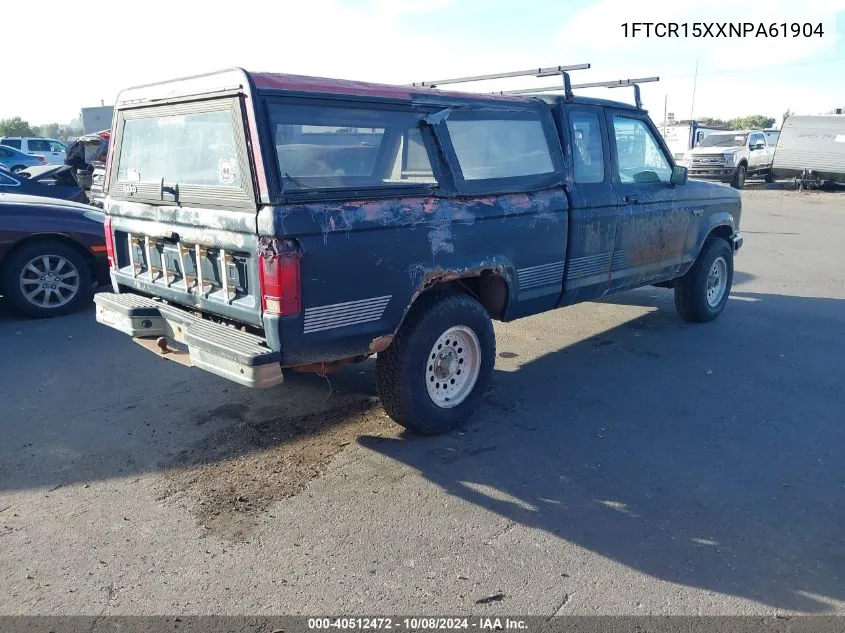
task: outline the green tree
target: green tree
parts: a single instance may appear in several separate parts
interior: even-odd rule
[[[775,119],[761,115],[750,115],[752,116],[741,117],[729,120],[727,123],[728,127],[735,130],[750,129],[760,129],[760,130],[772,127],[775,123]]]
[[[48,124],[40,125],[35,127],[35,130],[38,136],[50,138],[58,139],[60,134],[60,127],[58,123],[52,123]]]
[[[83,135],[83,130],[81,126],[79,127],[68,126],[61,128],[59,137],[61,140],[65,140],[74,139]]]
[[[727,127],[727,124],[724,120],[715,118],[707,117],[703,117],[697,120],[705,126],[714,127]]]
[[[36,136],[35,132],[30,126],[29,124],[18,116],[7,119],[0,119],[0,135],[7,136]]]

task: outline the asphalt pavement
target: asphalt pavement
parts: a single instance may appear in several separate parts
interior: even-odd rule
[[[498,354],[493,384],[479,412],[462,431],[433,439],[404,434],[384,415],[375,396],[372,360],[329,377],[294,375],[282,387],[259,392],[157,358],[124,336],[95,322],[92,310],[51,321],[24,320],[0,307],[0,614],[460,614],[763,614],[799,612],[845,614],[845,223],[845,198],[842,194],[744,191],[744,248],[737,258],[733,295],[721,319],[706,325],[685,324],[674,313],[671,291],[649,288],[496,326]]]

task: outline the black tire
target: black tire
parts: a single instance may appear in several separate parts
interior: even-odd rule
[[[774,183],[775,181],[774,175],[772,170],[771,169],[766,172],[765,179],[765,183],[770,184]]]
[[[10,171],[15,174],[19,173],[19,172],[24,170],[28,167],[21,165],[16,165],[11,168]]]
[[[0,285],[6,298],[15,309],[22,313],[35,318],[46,318],[65,315],[75,310],[92,295],[92,280],[90,266],[81,253],[69,245],[51,239],[44,239],[31,242],[13,251],[4,261],[0,270]],[[66,263],[61,267],[60,274],[64,275],[70,270],[67,266],[72,266],[77,275],[76,292],[66,291],[66,301],[60,304],[58,298],[50,305],[40,305],[43,294],[36,295],[36,301],[28,299],[21,287],[20,278],[28,264],[33,260],[44,256],[64,259]]]
[[[491,379],[495,358],[495,337],[490,317],[484,307],[475,299],[466,295],[443,291],[434,291],[423,295],[415,302],[388,350],[377,354],[376,373],[378,394],[388,415],[403,427],[427,435],[435,435],[445,433],[463,424],[476,410]],[[429,394],[426,383],[429,355],[438,340],[446,331],[455,326],[463,326],[472,330],[478,341],[479,372],[474,385],[460,404],[446,408],[437,405]]]
[[[702,323],[712,321],[720,315],[726,305],[731,291],[734,268],[733,263],[733,252],[728,242],[721,238],[710,237],[706,240],[701,252],[689,271],[678,281],[674,291],[675,307],[680,317],[685,321]],[[726,286],[719,302],[712,306],[708,301],[708,284],[711,270],[719,257],[725,261]]]
[[[744,188],[745,182],[747,178],[747,166],[744,164],[740,164],[735,171],[732,179],[730,183],[733,188],[740,190]]]

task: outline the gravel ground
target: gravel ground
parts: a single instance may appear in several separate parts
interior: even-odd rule
[[[497,326],[499,355],[494,380],[483,407],[464,430],[436,439],[406,435],[385,416],[375,397],[371,360],[330,377],[294,376],[278,389],[255,393],[202,372],[159,360],[120,334],[96,324],[91,311],[52,321],[23,321],[0,306],[0,429],[0,614],[168,614],[251,613],[702,614],[845,613],[845,423],[845,281],[845,194],[752,189],[743,193],[745,246],[738,259],[733,297],[719,321],[699,327],[676,318],[670,291],[650,288]]]

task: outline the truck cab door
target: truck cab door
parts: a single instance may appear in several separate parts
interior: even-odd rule
[[[613,181],[617,197],[619,214],[611,271],[610,292],[674,277],[680,269],[692,210],[682,199],[681,189],[670,183],[673,164],[663,143],[646,113],[635,110],[607,108],[606,113],[612,156]]]
[[[764,134],[754,133],[749,135],[748,144],[749,154],[749,171],[752,172],[763,169],[770,161],[770,157]],[[759,147],[762,143],[762,148]]]
[[[605,120],[601,107],[579,106],[558,107],[555,111],[556,122],[561,131],[571,180],[569,188],[571,201],[570,214],[570,225],[563,292],[558,305],[566,305],[601,296],[607,291],[610,280],[610,269],[615,241],[618,212],[611,175],[609,142]]]

